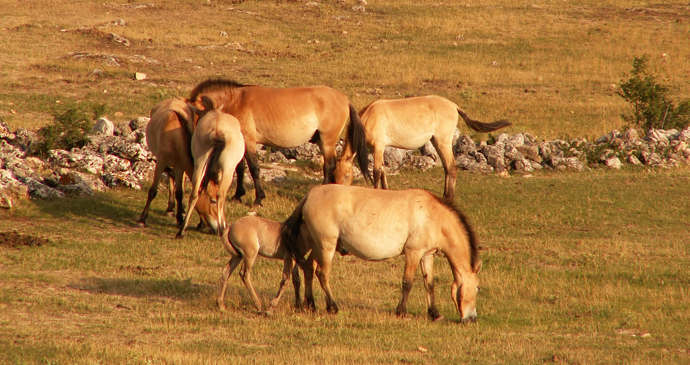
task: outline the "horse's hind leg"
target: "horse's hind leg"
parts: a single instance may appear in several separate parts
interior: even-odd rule
[[[315,271],[314,251],[312,249],[312,252],[309,256],[306,263],[304,272],[305,280],[305,307],[312,311],[316,311],[316,307],[313,292],[313,282]]]
[[[402,295],[401,300],[399,304],[396,309],[396,315],[403,317],[407,316],[407,311],[406,307],[408,299],[409,294],[411,290],[413,284],[414,276],[416,269],[421,259],[422,255],[416,252],[410,252],[405,255],[406,260],[402,285]]]
[[[184,182],[184,173],[180,173],[175,174],[174,187],[174,191],[175,199],[177,203],[177,211],[176,218],[178,227],[181,227],[184,221],[184,217],[185,211],[183,202]]]
[[[226,308],[224,302],[224,298],[227,286],[228,280],[232,273],[240,262],[243,260],[240,256],[233,256],[229,262],[226,265],[223,270],[221,278],[221,283],[219,295],[217,299],[217,304],[220,310],[225,312]]]
[[[373,172],[374,188],[378,188],[380,182],[382,189],[388,189],[387,180],[384,186],[385,177],[383,169],[383,165],[384,157],[385,146],[375,146],[373,156],[374,154],[374,163]]]
[[[285,259],[284,257],[284,262],[282,276],[277,294],[272,300],[266,312],[269,313],[277,306],[281,298],[286,287],[287,282],[291,276],[291,272],[293,268],[293,260],[291,255],[287,252]]]
[[[262,200],[266,197],[266,195],[262,187],[260,176],[260,169],[257,156],[255,151],[245,153],[245,158],[247,162],[249,169],[251,175],[254,181],[256,193],[256,197],[253,205],[261,205]]]
[[[301,309],[302,309],[302,303],[300,299],[300,285],[299,266],[297,265],[293,262],[292,279],[295,295],[295,304],[296,308]]]
[[[155,165],[154,177],[150,188],[147,197],[147,201],[140,217],[137,223],[140,227],[146,227],[145,220],[147,218],[150,207],[152,200],[156,197],[161,175],[165,167],[164,161],[160,161]]]
[[[316,270],[316,274],[325,293],[326,299],[327,311],[334,314],[340,311],[334,299],[334,298],[330,284],[330,271],[332,259],[335,250],[325,252],[321,252],[321,256],[316,259],[318,266]],[[334,248],[337,245],[333,244]]]
[[[433,268],[434,262],[434,258],[433,254],[429,254],[422,257],[420,267],[422,272],[424,283],[425,288],[427,294],[428,314],[431,320],[436,321],[443,319],[443,317],[438,311],[435,304],[434,283],[434,272]]]
[[[455,188],[457,171],[456,169],[455,162],[452,152],[452,141],[442,141],[434,136],[431,140],[441,160],[445,173],[444,193],[444,197],[453,200]]]

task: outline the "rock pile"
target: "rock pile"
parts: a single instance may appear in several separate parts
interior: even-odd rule
[[[12,132],[0,120],[0,207],[10,208],[19,197],[41,198],[45,199],[87,194],[113,187],[141,189],[141,182],[150,180],[156,159],[147,148],[145,134],[148,118],[141,117],[117,126],[105,118],[97,120],[86,146],[69,150],[50,150],[45,160],[27,154],[39,138],[36,132],[20,128]],[[651,130],[643,137],[635,130],[613,131],[591,142],[584,139],[540,141],[528,133],[501,134],[487,141],[477,142],[456,130],[453,147],[456,166],[462,170],[484,173],[506,173],[510,171],[525,174],[540,170],[571,171],[577,172],[598,167],[620,169],[624,164],[668,168],[690,163],[690,127],[682,131],[672,130]],[[300,160],[312,160],[316,165],[324,162],[316,144],[307,143],[296,148],[286,149],[260,149],[259,156],[264,165],[261,179],[271,181],[284,179],[287,164]],[[384,163],[389,172],[396,172],[404,168],[416,168],[424,170],[440,165],[440,160],[430,142],[418,151],[405,150],[389,147],[385,150]],[[250,175],[245,173],[247,183],[252,183]],[[342,142],[338,147],[338,153],[342,148]]]

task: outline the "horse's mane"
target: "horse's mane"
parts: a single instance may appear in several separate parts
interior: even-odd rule
[[[453,212],[458,218],[463,225],[465,230],[467,233],[470,249],[470,264],[473,269],[478,259],[478,246],[476,236],[466,216],[461,212],[452,199],[445,197],[441,198],[433,194],[430,194],[439,202],[444,206]]]
[[[208,79],[204,81],[199,84],[192,90],[189,98],[189,102],[195,102],[197,97],[204,92],[208,92],[226,88],[235,88],[239,87],[248,86],[233,80],[223,79],[217,78],[219,79]]]

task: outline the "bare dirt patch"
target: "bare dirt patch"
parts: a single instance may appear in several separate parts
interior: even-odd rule
[[[0,246],[8,246],[14,248],[19,248],[23,246],[34,247],[39,247],[50,242],[50,240],[44,238],[27,235],[23,235],[15,231],[11,232],[0,232]]]

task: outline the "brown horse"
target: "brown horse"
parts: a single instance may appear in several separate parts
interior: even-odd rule
[[[193,161],[190,148],[192,134],[194,127],[194,113],[184,98],[170,98],[160,102],[151,109],[150,121],[147,127],[146,136],[148,147],[156,157],[156,163],[153,182],[149,190],[146,205],[137,223],[144,228],[151,202],[156,197],[161,176],[163,172],[167,172],[169,183],[169,198],[166,213],[171,214],[177,200],[177,223],[181,226],[184,220],[183,191],[184,176],[192,177]],[[216,183],[211,183],[201,195],[195,208],[201,219],[200,227],[207,223],[215,233],[218,227],[217,218],[217,207],[209,197],[217,192]]]
[[[240,273],[243,282],[247,288],[257,310],[262,312],[262,304],[253,286],[251,278],[251,271],[257,256],[283,260],[283,266],[282,277],[277,294],[272,300],[266,313],[271,313],[278,303],[291,276],[295,292],[295,306],[301,308],[300,295],[300,279],[298,269],[291,254],[279,239],[281,223],[253,216],[246,216],[235,221],[222,235],[221,241],[227,252],[233,255],[224,268],[221,278],[221,287],[217,302],[220,309],[225,310],[224,298],[229,277],[239,264],[243,263]],[[310,239],[306,230],[299,236],[298,244],[304,252],[311,246]]]
[[[353,151],[359,152],[358,164],[362,167],[367,165],[366,147],[364,138],[364,130],[355,108],[341,92],[325,86],[319,86],[292,88],[267,88],[250,85],[243,85],[233,81],[217,79],[203,81],[192,90],[189,100],[201,109],[200,100],[202,96],[207,96],[214,100],[216,104],[224,104],[223,111],[237,117],[241,126],[246,148],[245,158],[255,185],[256,193],[255,205],[260,205],[265,195],[259,178],[260,172],[256,151],[256,143],[278,148],[293,148],[310,141],[318,144],[324,157],[324,183],[332,182],[336,162],[335,147],[346,124],[350,121],[347,133],[347,137]],[[237,170],[238,183],[234,199],[238,200],[246,193],[243,182],[244,163],[240,163]],[[365,178],[369,179],[368,170],[362,169],[365,173]]]
[[[442,318],[435,306],[433,268],[434,254],[441,251],[450,264],[454,279],[451,289],[451,296],[463,323],[476,321],[476,302],[478,287],[478,273],[481,267],[475,235],[464,216],[446,199],[442,200],[424,190],[381,190],[359,187],[330,184],[318,186],[310,190],[281,228],[281,239],[305,272],[305,294],[307,307],[315,309],[312,289],[314,270],[326,295],[327,310],[334,313],[339,311],[331,291],[329,275],[333,256],[339,245],[357,257],[366,260],[379,261],[405,254],[405,266],[402,289],[402,298],[396,310],[396,315],[405,316],[408,297],[416,269],[420,263],[427,295],[428,313],[432,320],[438,320]],[[307,229],[313,241],[312,250],[305,263],[304,252],[297,243],[297,238],[302,229]]]
[[[511,125],[508,121],[502,120],[491,123],[483,123],[472,119],[454,103],[447,99],[439,96],[423,96],[394,100],[378,100],[371,103],[361,111],[360,116],[366,132],[366,143],[373,152],[374,158],[374,167],[373,171],[374,187],[377,188],[380,181],[382,189],[388,189],[387,179],[382,168],[384,151],[386,146],[408,149],[415,149],[421,147],[430,139],[440,157],[446,174],[445,180],[444,197],[453,199],[455,190],[456,170],[452,149],[452,137],[461,115],[468,127],[479,132],[490,132]],[[352,161],[358,153],[352,148],[347,140],[335,172],[335,183],[349,185],[352,181]]]
[[[224,208],[227,192],[233,180],[233,174],[244,153],[244,144],[239,123],[236,118],[222,111],[222,105],[217,108],[210,98],[203,97],[201,101],[204,107],[203,111],[194,108],[195,113],[199,113],[200,117],[193,135],[191,143],[191,149],[194,162],[194,169],[192,175],[192,192],[189,199],[189,209],[194,208],[202,191],[207,188],[210,182],[217,182],[218,188],[216,195],[210,197],[210,201],[217,206],[217,225],[219,234],[223,232],[226,226]],[[190,215],[187,215],[176,237],[182,238],[189,221]]]

